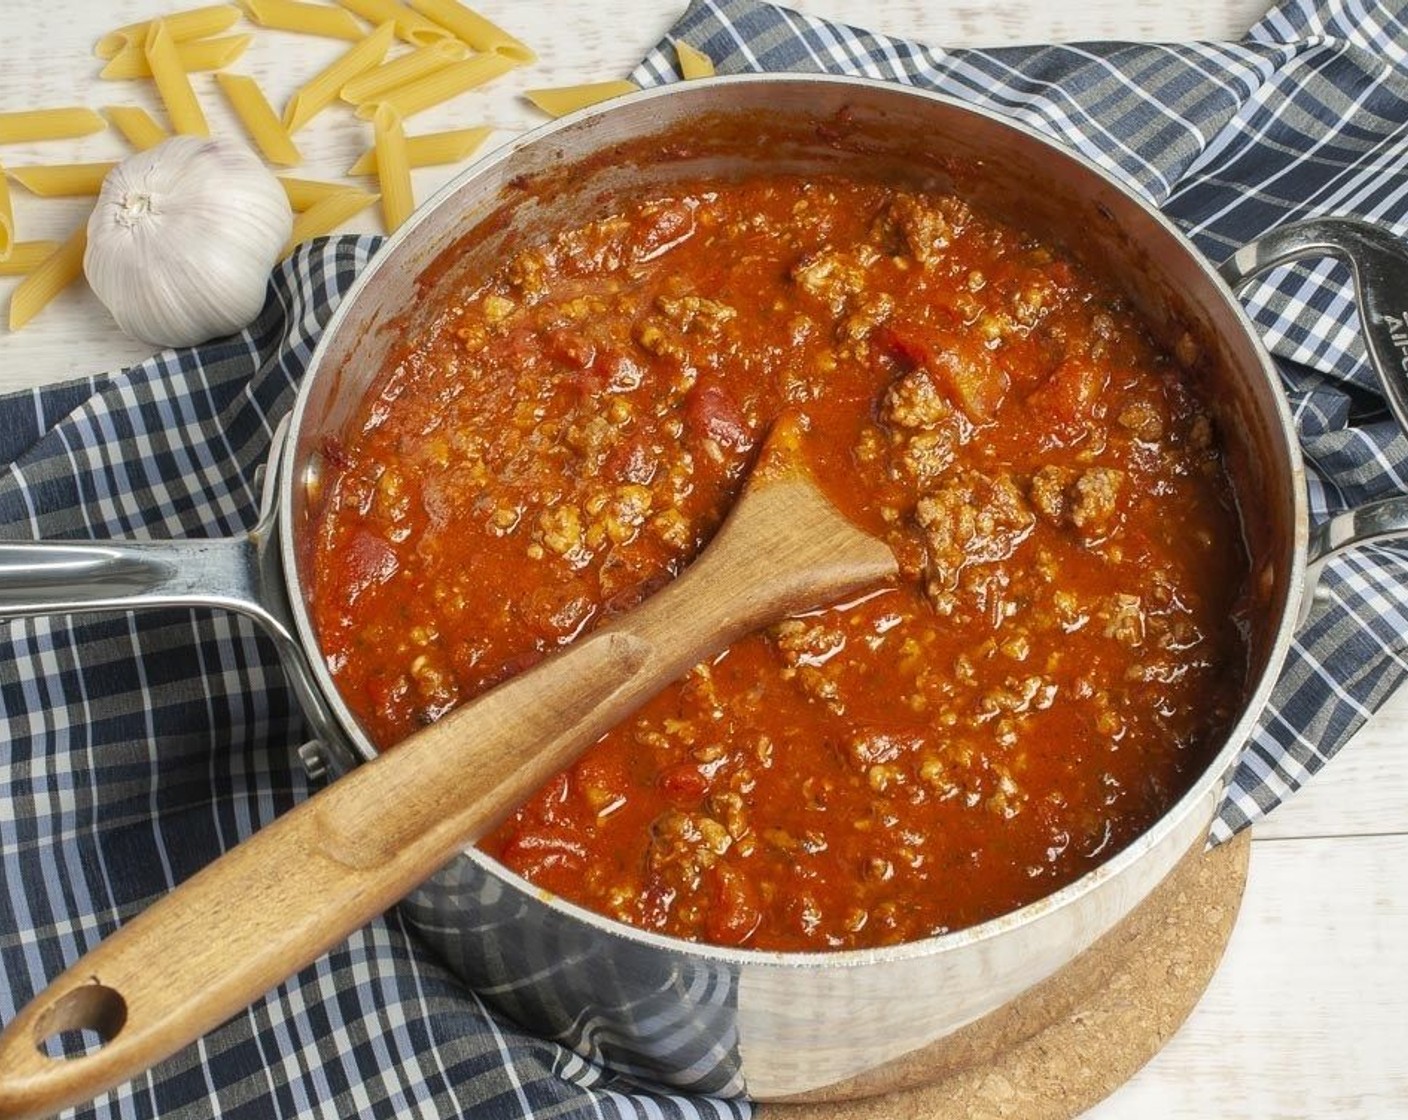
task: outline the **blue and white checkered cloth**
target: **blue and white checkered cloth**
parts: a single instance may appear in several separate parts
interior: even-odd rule
[[[1408,26],[1401,6],[1342,0],[1287,0],[1236,44],[1145,45],[1114,43],[943,52],[744,0],[699,0],[633,75],[644,85],[674,80],[673,40],[705,50],[721,71],[806,70],[866,75],[924,86],[1010,114],[1067,143],[1143,191],[1215,261],[1269,228],[1304,215],[1356,215],[1408,234]],[[68,963],[172,886],[312,791],[295,752],[306,734],[270,644],[244,619],[199,609],[125,616],[44,618],[0,623],[0,1020],[7,1020]],[[182,1054],[80,1111],[82,1117],[531,1117],[746,1117],[750,1105],[649,1093],[502,1020],[436,961],[393,911]],[[194,350],[164,353],[124,372],[0,399],[0,537],[84,538],[230,535],[254,520],[256,480],[275,423],[289,407],[319,331],[377,242],[346,237],[309,245],[277,271],[262,317],[241,335]],[[1298,637],[1270,707],[1245,751],[1213,836],[1223,838],[1266,813],[1317,771],[1406,675],[1408,550],[1384,545],[1333,562],[1327,574],[1331,602]],[[1388,417],[1358,339],[1347,270],[1331,264],[1277,270],[1245,292],[1246,304],[1276,358],[1302,434],[1316,519],[1371,498],[1408,492],[1408,441]]]

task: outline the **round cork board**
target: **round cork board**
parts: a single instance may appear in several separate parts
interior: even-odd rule
[[[868,1073],[793,1102],[759,1106],[759,1120],[891,1120],[902,1115],[947,1120],[1073,1120],[1120,1087],[1160,1050],[1196,1005],[1216,969],[1233,928],[1245,885],[1250,851],[1249,835],[1245,833],[1214,850],[1194,849],[1128,917],[1058,973],[1003,1008],[937,1043]]]

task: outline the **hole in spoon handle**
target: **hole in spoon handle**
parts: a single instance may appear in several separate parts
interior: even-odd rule
[[[85,1050],[98,1049],[114,1040],[127,1022],[127,1003],[119,992],[100,983],[95,976],[91,983],[72,989],[44,1009],[33,1025],[32,1034],[36,1049],[51,1058],[64,1058],[71,1047],[65,1045],[66,1037],[76,1033],[83,1036],[80,1041]],[[94,1045],[85,1037],[91,1033],[97,1040]]]

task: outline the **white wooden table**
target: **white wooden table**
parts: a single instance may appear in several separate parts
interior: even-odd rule
[[[1238,926],[1214,983],[1181,1033],[1134,1080],[1089,1114],[1088,1120],[1199,1118],[1389,1120],[1408,1117],[1408,698],[1408,691],[1396,698],[1310,787],[1256,830],[1248,889]],[[946,46],[1099,38],[1153,39],[1236,38],[1260,15],[1264,0],[1165,0],[1157,5],[1105,0],[1058,5],[1002,0],[956,6],[912,0],[799,0],[803,10]],[[542,119],[518,96],[523,88],[621,76],[677,17],[684,0],[482,0],[480,7],[535,47],[541,62],[415,121],[413,131],[485,123],[497,126],[496,143]],[[175,0],[0,0],[7,28],[0,68],[0,111],[40,105],[134,103],[157,108],[145,84],[100,82],[91,44],[109,28],[184,6]],[[94,297],[78,286],[18,334],[0,333],[0,391],[118,367],[147,356],[148,348],[121,336]],[[331,42],[263,31],[235,70],[255,75],[279,105],[295,83],[339,52]],[[340,113],[325,115],[299,137],[308,160],[299,175],[337,177],[368,141],[365,126]],[[63,237],[87,214],[83,200],[36,200],[15,189],[16,220],[23,237]],[[82,140],[0,149],[0,159],[12,163],[118,158],[126,151],[109,132]],[[216,130],[239,133],[218,92],[202,76],[196,86]],[[448,175],[430,169],[416,173],[417,196],[423,198]],[[16,281],[0,278],[0,310]],[[376,229],[370,212],[351,229]]]

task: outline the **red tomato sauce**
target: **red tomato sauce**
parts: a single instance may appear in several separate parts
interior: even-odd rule
[[[691,561],[723,518],[772,422],[784,411],[802,417],[811,469],[847,514],[891,543],[906,578],[900,586],[769,628],[692,670],[550,783],[481,844],[486,851],[542,888],[644,929],[725,945],[804,951],[885,945],[964,927],[1036,900],[1109,858],[1165,812],[1204,768],[1241,702],[1247,655],[1240,626],[1248,563],[1216,430],[1191,372],[1157,349],[1125,305],[1061,254],[949,197],[834,179],[775,178],[687,188],[622,204],[618,213],[522,250],[498,272],[450,295],[430,331],[403,344],[378,380],[357,431],[328,455],[337,465],[318,524],[314,561],[315,626],[343,696],[383,748],[638,602]]]

